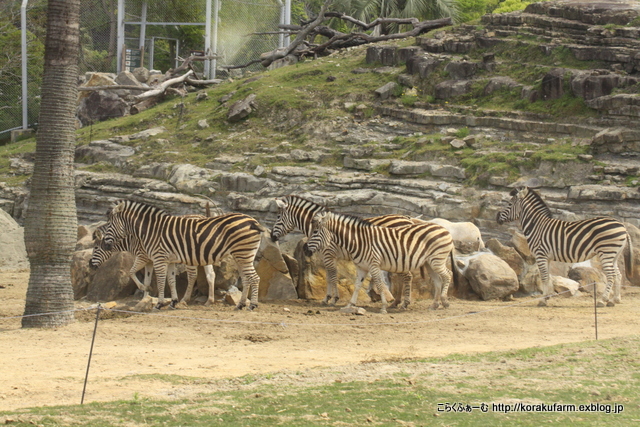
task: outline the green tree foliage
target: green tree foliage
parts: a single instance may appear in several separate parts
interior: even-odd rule
[[[22,63],[19,3],[5,3],[0,5],[0,48],[4,54],[0,56],[0,130],[8,129],[22,125]],[[36,123],[38,114],[39,99],[37,95],[43,69],[44,35],[43,27],[38,27],[39,17],[41,19],[43,2],[36,2],[27,10],[28,20],[27,34],[28,76],[29,92],[28,101],[29,123]]]

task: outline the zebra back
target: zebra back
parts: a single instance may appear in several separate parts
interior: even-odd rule
[[[384,270],[395,272],[411,271],[419,268],[429,259],[435,257],[446,259],[453,250],[453,241],[449,232],[442,226],[427,222],[399,227],[379,227],[359,217],[329,212],[321,212],[314,218],[312,236],[307,245],[308,249],[314,251],[332,243],[336,244],[346,250],[355,262],[361,264],[369,264],[377,260]]]
[[[109,212],[109,220],[104,241],[111,244],[127,236],[132,236],[138,239],[143,250],[151,258],[160,257],[171,263],[176,262],[192,265],[203,265],[214,264],[227,254],[232,254],[236,260],[244,259],[253,261],[260,243],[263,227],[252,217],[238,213],[225,214],[209,218],[200,216],[173,216],[160,209],[139,202],[125,201],[120,203]]]
[[[294,195],[290,195],[276,200],[278,207],[278,217],[272,229],[271,234],[272,241],[276,241],[296,228],[303,232],[307,237],[311,236],[313,219],[318,213],[327,211],[325,207],[319,204],[304,198]],[[398,227],[415,224],[423,221],[405,215],[393,214],[389,214],[363,219],[366,221],[378,226],[389,227]]]

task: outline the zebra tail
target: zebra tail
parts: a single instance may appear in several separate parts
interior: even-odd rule
[[[625,266],[626,274],[629,279],[633,278],[634,264],[634,260],[633,247],[631,239],[629,233],[627,233],[627,247],[625,251]]]
[[[458,288],[458,280],[459,282],[457,266],[455,264],[454,254],[454,250],[452,249],[450,253],[451,262],[452,282],[452,287],[457,290]]]
[[[258,231],[261,233],[265,231],[267,231],[267,229],[261,225],[261,224],[256,221],[256,222],[251,224],[250,229]]]

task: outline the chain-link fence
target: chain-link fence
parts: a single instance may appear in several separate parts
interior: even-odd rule
[[[207,10],[206,0],[124,0],[124,44],[122,51],[118,52],[118,0],[81,0],[81,38],[80,73],[93,72],[116,73],[120,55],[122,69],[131,70],[140,66],[164,72],[180,64],[181,60],[193,55],[205,55],[205,26]],[[278,26],[283,8],[283,0],[211,0],[211,31],[210,53],[215,55],[216,76],[225,77],[225,66],[242,65],[258,58],[260,54],[277,48],[279,44]],[[10,130],[22,127],[22,108],[21,35],[20,10],[23,0],[14,0],[9,2],[0,2],[0,45],[7,54],[0,58],[0,143]],[[37,122],[44,49],[46,18],[46,0],[28,0],[26,10],[27,23],[28,125],[32,126]],[[204,61],[195,61],[193,65],[197,72],[204,72]],[[261,69],[261,65],[257,64],[247,69]]]

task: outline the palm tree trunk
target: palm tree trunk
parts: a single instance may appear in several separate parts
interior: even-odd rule
[[[37,137],[35,165],[25,223],[25,241],[31,267],[31,271],[22,327],[55,327],[74,321],[73,290],[71,284],[70,264],[76,241],[77,225],[74,184],[75,115],[77,92],[79,40],[79,20],[80,0],[49,0],[43,83],[42,88],[42,98]]]

